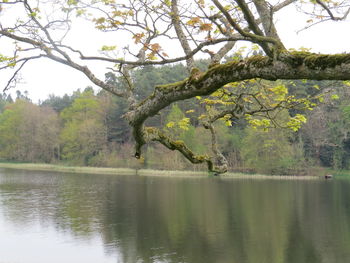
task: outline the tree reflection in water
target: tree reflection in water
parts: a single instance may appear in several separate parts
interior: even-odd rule
[[[93,240],[97,235],[101,238],[104,245],[105,254],[119,258],[117,262],[129,263],[140,262],[233,262],[248,263],[267,262],[271,263],[284,262],[318,262],[350,262],[350,180],[265,180],[205,178],[175,178],[65,174],[26,172],[3,170],[0,175],[0,200],[1,210],[7,224],[23,228],[28,227],[39,222],[44,234],[46,227],[54,227],[56,234],[69,232],[76,240]]]

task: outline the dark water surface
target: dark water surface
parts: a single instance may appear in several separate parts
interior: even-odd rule
[[[107,262],[132,263],[151,262],[236,263],[275,263],[279,262],[304,263],[315,263],[350,262],[350,180],[345,179],[323,180],[278,180],[199,178],[172,178],[125,176],[69,174],[34,172],[1,169],[0,174],[0,263],[103,263]]]

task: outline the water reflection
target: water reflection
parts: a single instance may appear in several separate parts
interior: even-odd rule
[[[94,257],[95,262],[119,262],[123,263],[146,262],[237,262],[241,263],[314,262],[350,262],[350,180],[312,180],[308,181],[246,180],[211,178],[197,179],[167,178],[64,174],[13,171],[3,170],[0,174],[0,244],[16,231],[16,238],[35,233],[42,236],[48,246],[54,247],[58,244],[71,255],[76,255],[70,250],[82,251],[79,255],[84,261],[73,260],[64,262],[89,262]],[[16,262],[11,258],[15,253],[7,252],[5,260]],[[55,251],[51,252],[46,258],[56,258]],[[48,262],[27,258],[26,262]],[[26,250],[22,246],[16,250]]]

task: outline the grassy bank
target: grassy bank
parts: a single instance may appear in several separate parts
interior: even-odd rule
[[[25,170],[42,171],[51,171],[69,173],[101,174],[122,175],[128,175],[151,176],[158,176],[165,177],[163,176],[176,177],[207,177],[210,175],[206,172],[196,171],[175,171],[161,170],[141,169],[137,170],[128,168],[112,168],[90,167],[79,167],[59,165],[49,164],[21,163],[12,163],[0,162],[0,168],[17,169]],[[267,175],[255,174],[233,173],[225,173],[219,177],[225,179],[232,178],[262,179],[284,179],[288,180],[293,179],[303,180],[312,179],[316,179],[320,176],[291,176]]]
[[[135,174],[135,170],[134,169],[120,168],[122,169],[106,168],[84,167],[78,167],[58,165],[48,164],[25,163],[0,163],[0,168],[19,169],[25,170],[46,171],[53,171],[71,173],[78,173],[101,174],[123,174],[130,175]]]
[[[70,173],[102,174],[127,175],[155,176],[204,176],[208,176],[208,173],[204,172],[182,171],[171,171],[161,170],[141,169],[137,170],[129,168],[113,168],[91,167],[83,167],[69,166],[49,164],[23,163],[12,163],[0,162],[0,168],[17,169],[25,170],[42,171],[52,171]]]
[[[328,174],[331,174],[338,177],[338,176],[341,177],[346,177],[350,176],[350,170],[328,170]]]

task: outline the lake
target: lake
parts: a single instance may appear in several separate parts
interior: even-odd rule
[[[70,174],[49,172],[41,172],[0,169],[0,263],[131,263],[152,262],[163,263],[167,262],[202,263],[275,263],[279,262],[302,263],[315,263],[350,262],[350,180],[337,178],[330,180],[319,179],[301,180],[214,178],[143,177],[139,176]]]

